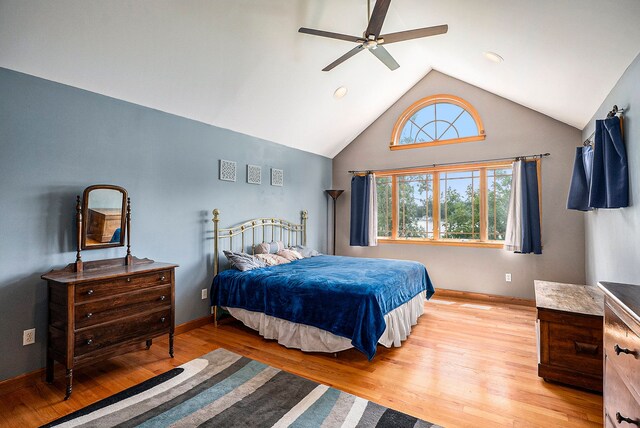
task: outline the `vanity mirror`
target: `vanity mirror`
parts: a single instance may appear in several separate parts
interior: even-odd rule
[[[83,194],[82,209],[82,232],[81,241],[83,250],[119,246],[123,246],[127,226],[126,217],[127,191],[122,187],[110,185],[95,185],[86,188]]]
[[[77,239],[78,245],[75,266],[76,273],[83,271],[83,262],[81,256],[81,250],[95,249],[113,247],[124,246],[126,237],[127,252],[124,261],[124,265],[130,265],[133,260],[130,248],[130,219],[131,207],[127,192],[123,187],[112,185],[91,185],[84,190],[82,199],[78,195],[76,207]]]

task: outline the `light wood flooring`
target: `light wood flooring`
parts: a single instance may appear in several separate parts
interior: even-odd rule
[[[381,347],[371,363],[359,352],[351,350],[340,353],[338,358],[323,354],[309,354],[285,348],[272,341],[266,341],[235,320],[225,321],[217,329],[211,324],[177,336],[174,359],[167,357],[167,339],[156,341],[150,351],[142,351],[119,357],[75,371],[74,393],[68,401],[63,401],[64,377],[58,368],[53,386],[42,382],[0,396],[0,425],[23,428],[43,424],[161,373],[217,348],[222,347],[237,353],[447,427],[465,426],[476,427],[555,427],[602,426],[602,399],[600,395],[545,382],[536,374],[535,308],[501,303],[471,301],[455,298],[435,298],[426,304],[426,312],[401,348],[388,349]]]

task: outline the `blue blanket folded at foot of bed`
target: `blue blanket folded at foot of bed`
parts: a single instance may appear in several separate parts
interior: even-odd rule
[[[222,272],[214,278],[211,295],[212,305],[245,309],[297,323],[313,326],[350,339],[353,346],[372,359],[376,351],[377,342],[386,328],[384,315],[426,290],[427,299],[435,292],[424,265],[410,261],[332,256],[318,256],[280,265],[243,272],[231,269]]]

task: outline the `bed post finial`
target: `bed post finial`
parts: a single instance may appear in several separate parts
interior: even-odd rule
[[[218,272],[218,230],[219,216],[220,212],[217,208],[213,210],[213,218],[212,220],[214,224],[214,277]]]
[[[306,247],[306,240],[307,242],[306,235],[306,225],[308,217],[308,213],[307,210],[302,210],[301,214],[302,222],[302,245]]]

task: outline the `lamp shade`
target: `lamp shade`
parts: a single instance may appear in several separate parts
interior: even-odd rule
[[[337,198],[345,191],[343,190],[332,190],[326,190],[330,197],[331,196],[333,200],[337,200]]]

